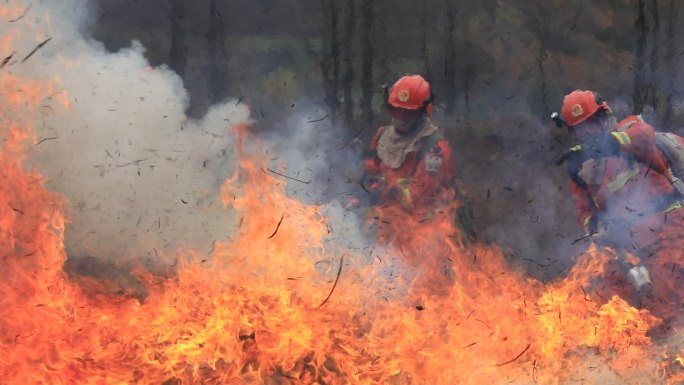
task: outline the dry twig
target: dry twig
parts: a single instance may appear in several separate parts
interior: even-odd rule
[[[318,308],[322,307],[325,303],[326,304],[329,299],[334,291],[339,280],[341,273],[344,260],[344,256],[341,256],[341,259],[336,279],[335,280],[332,288],[330,292],[323,302],[318,306]]]

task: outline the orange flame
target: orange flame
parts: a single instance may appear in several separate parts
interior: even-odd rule
[[[1,74],[2,137],[6,141],[0,152],[0,268],[0,345],[5,353],[0,358],[0,378],[6,384],[313,384],[481,384],[485,383],[562,384],[574,373],[589,371],[587,356],[622,377],[646,376],[651,383],[681,381],[681,354],[657,345],[647,333],[661,321],[646,310],[636,310],[617,296],[605,301],[591,294],[591,286],[607,261],[616,257],[608,250],[590,249],[565,279],[546,284],[513,272],[495,245],[463,248],[448,215],[438,215],[430,221],[410,216],[391,206],[380,210],[390,230],[403,230],[402,239],[385,239],[397,245],[375,259],[324,242],[329,231],[320,207],[306,205],[285,195],[285,182],[268,173],[263,159],[246,148],[251,139],[246,125],[233,128],[240,158],[233,177],[225,182],[220,192],[225,206],[242,218],[232,239],[219,242],[208,260],[187,251],[175,273],[166,278],[141,270],[135,272],[145,286],[146,296],[108,294],[67,276],[62,269],[67,257],[62,243],[65,223],[63,199],[45,189],[43,177],[21,167],[25,142],[34,136],[28,119],[57,88],[55,84]]]

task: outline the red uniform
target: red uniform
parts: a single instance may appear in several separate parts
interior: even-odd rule
[[[391,244],[402,253],[404,262],[419,267],[420,277],[414,283],[415,287],[435,293],[440,293],[451,285],[453,278],[453,268],[445,255],[454,255],[462,245],[460,231],[454,227],[455,211],[459,206],[452,183],[453,174],[452,151],[447,141],[436,126],[426,117],[424,124],[408,137],[396,133],[393,126],[380,127],[371,143],[371,153],[365,162],[366,179],[371,181],[366,187],[379,196],[382,204],[374,206],[372,213],[377,230],[377,238],[384,243]]]
[[[571,182],[571,189],[576,205],[575,210],[580,223],[586,226],[591,217],[595,217],[605,225],[606,233],[599,242],[614,247],[620,252],[626,251],[638,257],[649,270],[653,281],[653,297],[646,299],[644,304],[661,316],[668,317],[679,308],[678,298],[684,273],[681,260],[684,243],[684,210],[680,209],[679,196],[672,184],[672,179],[667,160],[657,145],[654,128],[646,123],[638,116],[630,116],[618,123],[612,134],[620,143],[620,153],[615,156],[587,161],[583,164],[578,179]],[[616,282],[612,289],[617,291],[626,290],[624,284]],[[608,281],[620,279],[606,271]]]
[[[427,290],[433,293],[441,292],[450,286],[454,271],[447,256],[453,255],[461,244],[459,231],[454,227],[454,209],[458,207],[452,182],[453,177],[452,150],[437,126],[433,125],[430,119],[434,97],[429,83],[420,75],[406,75],[386,89],[387,108],[393,125],[381,127],[373,137],[364,168],[365,174],[363,184],[370,193],[371,200],[380,201],[381,205],[372,205],[373,224],[377,227],[377,239],[402,255],[404,262],[417,267],[418,277],[412,278],[412,290]]]
[[[637,222],[646,216],[663,212],[675,202],[674,196],[675,190],[672,184],[667,161],[656,145],[654,129],[638,116],[631,116],[618,123],[613,133],[620,143],[620,155],[585,162],[580,173],[580,181],[571,181],[571,189],[576,203],[575,212],[582,225],[586,226],[591,216],[598,215],[607,225],[619,222]]]
[[[452,151],[448,142],[442,135],[440,130],[427,119],[424,126],[419,128],[414,141],[406,141],[406,145],[401,145],[394,149],[383,147],[384,138],[393,135],[393,126],[380,127],[372,139],[370,149],[372,155],[365,160],[365,172],[372,182],[366,188],[378,190],[383,200],[389,202],[394,201],[400,203],[405,209],[418,209],[431,208],[448,203],[455,197],[451,185],[453,177]]]

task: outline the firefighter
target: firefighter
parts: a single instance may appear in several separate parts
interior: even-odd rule
[[[395,202],[407,209],[423,209],[441,200],[451,200],[450,186],[453,177],[452,150],[442,132],[430,119],[434,97],[429,83],[420,75],[409,75],[401,78],[392,86],[386,89],[387,103],[391,124],[378,129],[371,141],[370,150],[366,157],[365,166],[365,186],[382,202]]]
[[[390,244],[403,255],[403,261],[415,267],[421,274],[414,287],[434,293],[440,292],[451,285],[454,279],[454,267],[447,257],[461,251],[465,240],[474,239],[472,228],[472,216],[455,189],[452,148],[440,128],[431,121],[434,97],[429,83],[421,75],[408,75],[402,77],[391,86],[385,88],[386,106],[389,114],[390,124],[379,128],[373,137],[365,160],[363,186],[371,197],[373,223],[377,228],[377,238],[382,243]],[[462,229],[468,225],[465,238],[455,226],[460,223],[454,221],[455,216],[459,217]]]
[[[439,127],[434,124],[431,119],[434,97],[429,83],[421,75],[407,75],[402,77],[391,86],[385,88],[386,104],[391,124],[379,128],[372,139],[370,148],[366,155],[364,179],[363,184],[373,197],[374,203],[398,204],[408,212],[426,218],[449,207],[460,206],[456,212],[456,222],[466,235],[466,240],[476,241],[471,204],[454,183],[454,173],[452,151],[450,144]]]
[[[575,213],[587,236],[592,236],[597,243],[612,247],[619,253],[623,252],[623,262],[628,280],[640,293],[647,294],[660,285],[660,300],[672,293],[674,281],[659,280],[654,286],[651,274],[660,275],[669,268],[676,274],[674,265],[679,257],[680,240],[684,233],[684,210],[680,210],[681,195],[673,185],[675,179],[661,139],[663,133],[658,133],[638,115],[633,115],[617,122],[605,100],[594,91],[576,90],[565,96],[560,116],[555,116],[556,123],[563,122],[576,144],[557,163],[565,163],[570,180],[570,187],[575,203]]]

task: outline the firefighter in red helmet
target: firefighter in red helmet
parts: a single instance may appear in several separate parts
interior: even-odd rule
[[[382,243],[393,245],[394,249],[402,254],[404,262],[416,266],[422,277],[415,282],[417,288],[441,291],[452,282],[454,271],[448,256],[461,251],[465,241],[476,239],[472,227],[472,214],[455,188],[452,149],[442,130],[431,121],[434,97],[429,83],[421,75],[408,75],[400,78],[390,87],[385,87],[386,104],[391,124],[379,128],[373,137],[365,160],[363,185],[373,202],[370,219],[377,229],[377,239]],[[455,225],[460,225],[460,231]]]
[[[671,273],[680,274],[673,267],[680,257],[679,242],[684,233],[684,210],[680,210],[682,196],[677,187],[679,183],[672,170],[677,168],[677,159],[684,143],[680,137],[666,133],[658,133],[638,115],[632,115],[618,122],[614,117],[606,101],[597,93],[585,90],[576,90],[565,96],[560,116],[554,113],[557,124],[563,123],[577,144],[558,160],[558,164],[565,163],[571,180],[570,187],[575,203],[575,213],[587,236],[591,236],[600,243],[610,247],[627,257],[623,263],[626,268],[627,279],[642,295],[652,293],[662,300],[678,290],[670,286],[677,281],[654,280],[652,276],[672,267]]]
[[[450,216],[449,220],[453,223],[455,214],[461,229],[465,234],[464,240],[476,240],[472,224],[472,211],[454,185],[454,173],[452,149],[442,130],[431,121],[434,97],[430,84],[421,75],[408,75],[402,77],[391,86],[386,88],[386,104],[391,124],[379,128],[373,137],[365,162],[364,186],[383,206],[392,205],[402,208],[402,216],[410,215],[421,220],[427,220],[437,215]]]
[[[371,141],[370,151],[365,160],[366,186],[384,202],[396,202],[408,209],[418,209],[440,199],[448,199],[448,190],[453,177],[452,150],[440,129],[430,121],[433,98],[430,85],[424,78],[418,75],[409,75],[401,78],[387,90],[387,108],[390,116],[391,124],[378,129]]]

